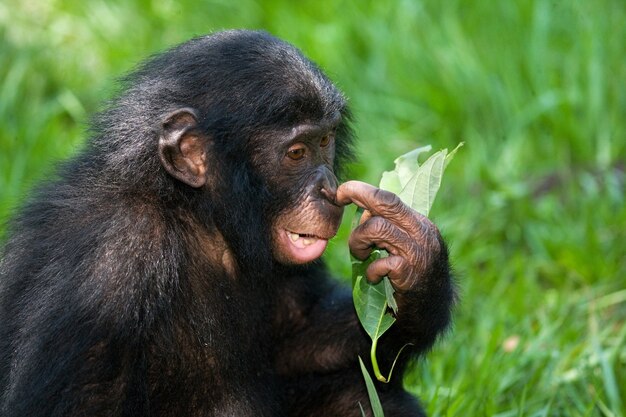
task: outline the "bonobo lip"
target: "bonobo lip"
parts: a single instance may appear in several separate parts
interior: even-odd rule
[[[334,236],[325,237],[321,237],[314,234],[301,232],[295,232],[284,229],[281,234],[281,240],[284,240],[283,248],[288,251],[292,261],[298,263],[305,263],[310,262],[320,257],[326,248],[328,240]]]

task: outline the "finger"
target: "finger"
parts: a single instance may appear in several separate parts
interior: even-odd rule
[[[347,182],[340,184],[336,193],[336,202],[341,205],[346,205],[351,203],[355,203],[361,207],[367,208],[360,197],[362,194],[374,192],[377,188],[369,184],[359,181],[347,181]]]
[[[379,216],[375,216],[365,222],[354,230],[349,239],[349,247],[352,254],[358,259],[366,259],[375,247],[387,250],[391,255],[399,255],[410,258],[409,254],[416,251],[416,244],[413,238],[403,230],[392,223],[388,220]]]
[[[395,288],[402,291],[404,290],[408,290],[410,285],[410,277],[411,267],[407,260],[399,256],[390,256],[385,258],[379,259],[371,263],[366,270],[366,277],[369,282],[375,283],[380,282],[384,276],[388,276]]]
[[[381,216],[387,218],[413,235],[420,236],[429,231],[436,230],[436,227],[424,216],[404,204],[396,194],[383,190],[362,182],[356,181],[349,181],[340,185],[337,190],[337,201],[341,206],[352,202],[358,206],[370,211],[373,216]]]

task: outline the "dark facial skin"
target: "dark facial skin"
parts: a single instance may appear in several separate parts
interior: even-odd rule
[[[274,258],[279,262],[286,264],[302,264],[310,262],[320,257],[326,247],[328,240],[335,235],[341,221],[343,210],[336,202],[337,181],[333,169],[335,154],[336,127],[339,121],[338,116],[333,119],[314,124],[307,124],[296,126],[286,135],[282,136],[274,159],[266,158],[277,162],[278,169],[274,168],[273,174],[269,175],[270,184],[277,194],[290,194],[293,202],[279,213],[272,223],[272,237]]]

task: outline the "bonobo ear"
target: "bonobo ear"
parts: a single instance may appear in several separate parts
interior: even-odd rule
[[[171,113],[165,117],[162,123],[159,141],[159,154],[162,164],[170,175],[194,188],[202,187],[206,182],[206,145],[207,140],[198,127],[198,119],[195,111],[190,108],[181,108]]]

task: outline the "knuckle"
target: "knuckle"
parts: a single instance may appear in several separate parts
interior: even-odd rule
[[[395,212],[399,209],[403,207],[403,203],[397,195],[391,192],[385,190],[377,189],[374,196],[378,203],[380,209],[386,212]]]
[[[387,221],[381,217],[376,216],[367,221],[368,223],[370,231],[373,235],[380,236],[389,232],[389,225]]]
[[[396,256],[389,258],[388,263],[390,272],[389,275],[393,281],[395,289],[402,291],[406,290],[410,288],[413,282],[413,277],[410,271],[410,265],[408,261],[404,258],[399,256]]]
[[[418,240],[427,246],[435,248],[439,246],[442,240],[442,237],[439,230],[435,224],[427,218],[422,216],[416,221],[419,227]]]
[[[406,262],[405,262],[404,258],[397,256],[387,257],[387,263],[389,267],[390,270],[401,272]]]
[[[428,233],[432,235],[438,235],[439,233],[437,226],[429,219],[425,217],[424,216],[421,222],[423,226]]]
[[[443,239],[437,227],[431,222],[426,229],[426,243],[429,251],[435,255],[438,255],[441,251],[443,247]]]
[[[355,233],[350,236],[349,241],[349,246],[352,250],[359,251],[366,249],[371,246],[371,242],[362,234],[359,234]]]
[[[384,218],[379,216],[376,216],[368,221],[368,232],[372,238],[384,241],[394,245],[403,242],[403,234],[390,222]]]

